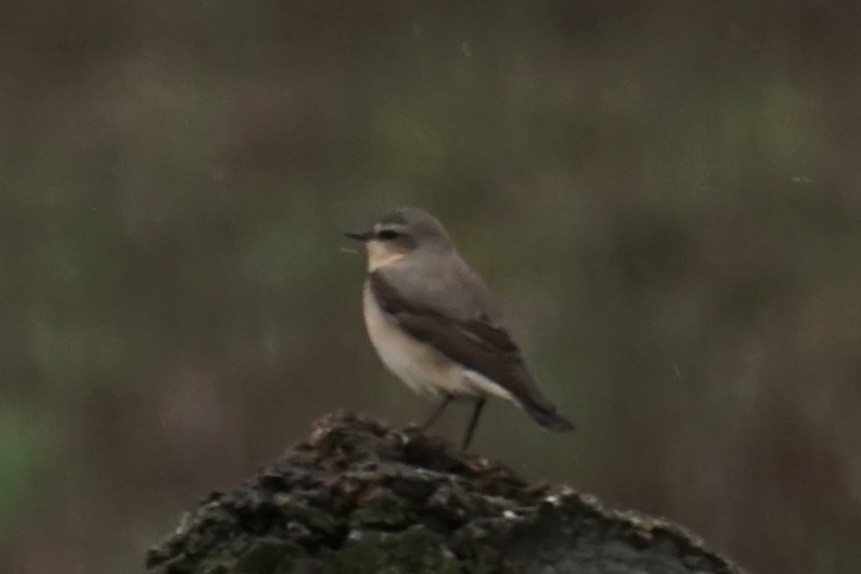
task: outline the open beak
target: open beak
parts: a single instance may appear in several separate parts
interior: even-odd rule
[[[365,231],[363,232],[345,232],[344,234],[346,237],[364,242],[366,242],[373,238],[374,234],[373,231]]]

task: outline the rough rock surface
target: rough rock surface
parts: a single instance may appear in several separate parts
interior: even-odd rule
[[[394,430],[375,420],[340,411],[317,422],[311,436],[254,478],[229,491],[212,493],[197,510],[185,516],[175,532],[146,556],[150,574],[216,574],[220,573],[295,574],[533,573],[538,574],[575,573],[741,573],[740,569],[707,549],[695,537],[667,521],[607,509],[596,500],[565,487],[527,484],[502,464],[457,452],[442,440],[405,430]]]

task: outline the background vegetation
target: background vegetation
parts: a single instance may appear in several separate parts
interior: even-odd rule
[[[342,406],[406,423],[430,409],[384,371],[365,338],[359,308],[363,259],[345,252],[340,234],[404,202],[425,205],[446,221],[462,252],[503,296],[512,328],[549,393],[579,425],[574,436],[547,435],[518,410],[495,402],[478,432],[474,450],[503,459],[527,477],[568,482],[614,503],[672,517],[756,572],[829,573],[861,570],[861,106],[861,8],[847,2],[805,0],[698,2],[677,1],[417,2],[327,0],[234,2],[5,0],[0,12],[0,571],[113,573],[141,568],[142,555],[202,494],[242,479],[305,434],[312,419]],[[468,415],[463,407],[447,416],[439,431],[458,438]]]

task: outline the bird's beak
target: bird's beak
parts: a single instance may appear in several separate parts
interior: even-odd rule
[[[364,242],[366,242],[373,238],[374,234],[373,231],[364,231],[362,232],[345,232],[344,234],[346,237]]]

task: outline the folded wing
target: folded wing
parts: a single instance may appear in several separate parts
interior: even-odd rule
[[[560,431],[573,430],[573,425],[556,413],[556,409],[542,394],[527,368],[518,348],[504,329],[495,325],[483,312],[469,317],[454,317],[426,302],[429,298],[410,300],[405,299],[382,269],[369,274],[370,287],[384,313],[414,338],[428,344],[464,368],[477,372],[509,392],[519,404],[543,426]]]

